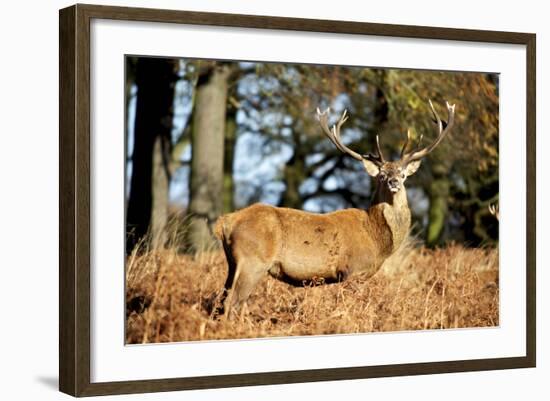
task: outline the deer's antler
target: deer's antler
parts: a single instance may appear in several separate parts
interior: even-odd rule
[[[498,202],[495,206],[495,204],[489,204],[488,207],[490,213],[498,220],[499,220],[499,207]]]
[[[348,118],[346,109],[335,125],[329,128],[328,121],[328,115],[330,111],[329,107],[322,113],[318,107],[317,110],[317,117],[321,127],[326,136],[330,139],[339,150],[349,155],[357,160],[361,161],[365,159],[369,160],[380,166],[385,162],[385,160],[380,149],[379,138],[377,134],[376,139],[376,149],[377,153],[376,155],[368,154],[363,156],[344,145],[341,138],[340,130],[342,126]]]
[[[410,132],[409,130],[407,134],[407,140],[401,152],[401,160],[406,164],[423,158],[433,151],[450,131],[454,125],[455,105],[450,105],[447,101],[446,104],[448,115],[447,123],[441,119],[433,106],[431,100],[428,101],[433,115],[434,121],[438,127],[438,135],[434,141],[427,147],[414,149],[413,151],[407,153],[405,152],[409,142]]]

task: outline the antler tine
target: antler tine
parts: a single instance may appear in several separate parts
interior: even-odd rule
[[[434,120],[438,127],[438,135],[434,141],[428,146],[424,148],[417,149],[405,154],[401,157],[404,163],[409,163],[421,159],[433,151],[450,131],[454,125],[455,105],[451,105],[446,101],[446,106],[448,114],[448,121],[446,122],[441,119],[435,109],[430,99],[429,101],[429,105],[433,115]]]
[[[380,166],[386,162],[383,156],[380,146],[379,139],[379,135],[376,135],[376,150],[377,154],[376,155],[370,154],[370,153],[363,156],[366,159]]]
[[[328,125],[328,115],[330,111],[330,108],[328,108],[322,113],[318,107],[317,109],[317,117],[319,121],[321,127],[326,136],[330,139],[339,150],[349,155],[357,160],[362,161],[363,157],[359,154],[350,149],[344,145],[341,139],[340,130],[342,126],[348,118],[346,109],[335,125],[333,125],[331,130]]]
[[[499,219],[499,205],[497,204],[489,204],[488,207],[490,214],[492,214],[498,221]]]
[[[400,155],[400,158],[403,159],[403,157],[405,154],[405,153],[410,141],[410,129],[408,129],[407,132],[407,136],[406,141],[402,148]]]
[[[342,139],[340,134],[340,130],[343,124],[347,121],[348,117],[347,114],[347,110],[345,109],[336,124],[333,125],[331,129],[332,136],[336,139],[341,148],[341,151],[343,148],[346,153],[353,152],[343,144]]]
[[[379,157],[381,161],[381,162],[385,162],[385,160],[382,153],[380,146],[379,139],[379,135],[376,135],[376,142],[377,152]]]
[[[439,115],[435,109],[431,100],[430,98],[429,100],[429,104],[433,117],[434,122],[438,125],[438,130],[441,134],[441,132],[443,129],[443,123]],[[448,107],[448,103],[446,103],[447,105]]]

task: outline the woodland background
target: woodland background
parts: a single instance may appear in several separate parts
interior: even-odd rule
[[[374,68],[137,57],[126,57],[127,182],[127,254],[145,237],[153,247],[163,247],[171,235],[168,227],[185,227],[185,234],[177,238],[181,250],[202,250],[211,245],[210,227],[219,215],[259,202],[317,212],[325,212],[348,207],[368,208],[373,187],[361,164],[339,152],[324,136],[315,117],[316,108],[331,108],[333,122],[346,108],[351,116],[343,130],[344,142],[361,153],[373,152],[375,137],[378,133],[384,155],[397,157],[408,127],[417,141],[422,134],[426,144],[436,134],[428,106],[429,98],[444,117],[444,100],[457,105],[456,125],[452,132],[423,163],[423,167],[406,182],[413,219],[413,233],[430,247],[455,242],[477,247],[498,240],[498,223],[488,212],[488,205],[498,201],[498,125],[499,119],[498,74],[384,69]]]

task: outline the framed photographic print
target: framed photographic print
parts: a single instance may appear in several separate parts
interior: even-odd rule
[[[535,270],[535,34],[85,5],[76,5],[60,11],[60,391],[76,396],[147,392],[534,367],[536,359]]]

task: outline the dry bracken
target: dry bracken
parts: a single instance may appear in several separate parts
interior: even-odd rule
[[[378,273],[368,279],[359,275],[344,282],[327,285],[317,285],[310,283],[305,287],[295,287],[267,276],[258,285],[249,299],[247,310],[240,319],[217,319],[212,313],[227,273],[227,266],[221,250],[197,256],[181,255],[172,250],[150,251],[142,255],[132,255],[128,258],[126,277],[126,342],[131,344],[180,341],[353,333],[411,330],[463,328],[498,326],[499,319],[498,250],[493,248],[468,248],[458,245],[437,249],[417,248],[408,240],[384,265]]]

